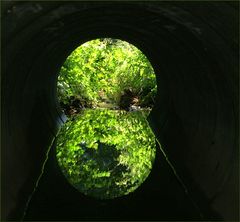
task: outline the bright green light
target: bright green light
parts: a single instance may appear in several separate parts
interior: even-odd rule
[[[141,51],[131,44],[127,42],[116,39],[97,39],[84,43],[73,51],[66,60],[61,68],[58,80],[57,88],[58,92],[58,97],[60,101],[67,104],[71,95],[78,98],[85,107],[97,106],[101,105],[100,103],[107,101],[112,104],[119,105],[124,90],[130,90],[134,96],[138,97],[138,104],[142,107],[147,107],[152,106],[154,97],[155,97],[157,91],[156,78],[153,68],[145,55]]]
[[[101,199],[110,199],[126,195],[139,187],[150,173],[155,156],[155,138],[147,123],[146,118],[154,104],[154,99],[157,92],[156,77],[153,69],[150,63],[144,54],[134,46],[124,41],[117,39],[104,38],[93,40],[81,45],[72,52],[66,60],[61,68],[58,79],[57,90],[61,108],[70,119],[62,128],[57,139],[57,144],[56,153],[58,162],[61,169],[67,179],[76,189],[85,194]],[[127,110],[133,112],[127,112],[122,110]]]

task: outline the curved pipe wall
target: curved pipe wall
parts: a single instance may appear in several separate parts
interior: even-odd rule
[[[100,37],[111,37],[123,39],[137,46],[147,55],[155,70],[158,82],[158,94],[155,107],[151,114],[149,121],[170,160],[187,187],[192,199],[196,202],[202,212],[208,219],[206,206],[216,212],[223,220],[238,220],[238,214],[238,99],[238,2],[178,2],[126,3],[42,2],[12,2],[2,4],[2,152],[2,219],[19,219],[39,177],[46,154],[62,122],[61,115],[56,98],[56,86],[57,74],[66,57],[75,47],[88,40]]]

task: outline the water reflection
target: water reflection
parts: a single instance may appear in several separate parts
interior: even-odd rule
[[[155,138],[146,121],[146,117],[149,111],[139,111],[129,112],[116,110],[100,109],[89,109],[65,123],[58,136],[56,152],[58,163],[68,181],[78,190],[83,193],[90,196],[102,199],[109,199],[125,195],[135,190],[146,179],[150,172],[155,156]]]

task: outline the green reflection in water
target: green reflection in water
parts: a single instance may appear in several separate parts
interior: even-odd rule
[[[147,177],[150,173],[155,156],[156,149],[155,144],[155,138],[146,121],[147,111],[141,111],[129,112],[116,110],[98,109],[89,109],[65,123],[58,136],[57,143],[56,153],[59,165],[68,181],[79,191],[87,195],[101,199],[110,199],[128,194],[136,189]]]

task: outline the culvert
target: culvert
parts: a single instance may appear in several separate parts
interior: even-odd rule
[[[2,148],[1,152],[2,162],[2,183],[1,187],[2,199],[2,219],[19,220],[28,206],[25,220],[47,220],[114,219],[129,220],[133,219],[176,220],[209,220],[213,219],[232,220],[239,220],[238,133],[238,67],[238,8],[239,2],[176,2],[126,3],[48,2],[2,2]],[[145,53],[151,62],[156,72],[158,84],[158,94],[155,107],[150,116],[149,121],[169,160],[173,165],[182,183],[181,184],[159,149],[158,157],[159,161],[151,180],[136,194],[112,203],[92,201],[74,193],[65,183],[59,175],[50,150],[42,178],[38,180],[49,149],[62,122],[60,110],[56,102],[56,82],[57,74],[67,55],[78,45],[91,39],[108,36],[125,40],[135,45]],[[37,181],[38,185],[33,194]]]

